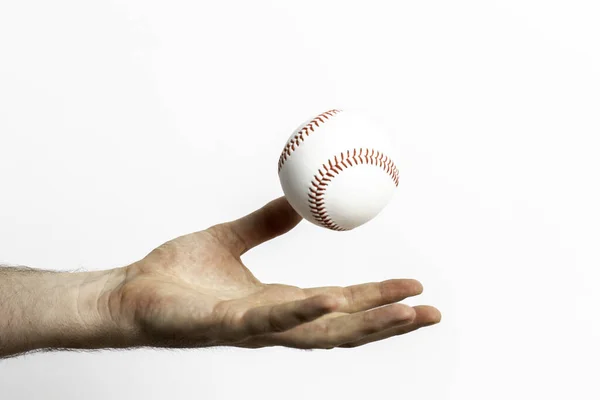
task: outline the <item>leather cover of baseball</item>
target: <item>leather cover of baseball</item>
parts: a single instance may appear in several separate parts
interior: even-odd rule
[[[392,159],[392,153],[388,135],[374,123],[356,112],[337,110],[329,110],[305,122],[293,132],[281,154],[278,165],[280,182],[285,195],[292,207],[304,218],[317,225],[337,231],[351,230],[367,222],[376,216],[390,201],[398,184],[398,169]]]

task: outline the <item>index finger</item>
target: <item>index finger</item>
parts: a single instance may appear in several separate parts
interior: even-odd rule
[[[221,233],[219,236],[220,240],[233,252],[241,255],[256,246],[283,234],[295,227],[302,219],[291,206],[284,196],[270,202],[261,208],[245,216],[233,221],[225,223],[209,228],[209,230],[217,230]]]

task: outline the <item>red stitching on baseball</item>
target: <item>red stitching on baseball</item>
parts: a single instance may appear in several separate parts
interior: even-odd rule
[[[280,171],[285,162],[305,138],[315,131],[315,127],[319,127],[319,124],[323,124],[332,117],[341,112],[341,110],[336,109],[332,109],[321,114],[315,117],[296,133],[289,141],[284,148],[281,154],[278,165],[278,171]]]
[[[391,178],[398,187],[399,179],[399,172],[393,161],[388,157],[382,153],[373,149],[366,149],[360,148],[357,155],[357,149],[354,149],[352,155],[349,149],[346,153],[341,152],[339,156],[334,156],[334,160],[329,159],[318,171],[311,183],[312,187],[309,187],[308,200],[311,213],[315,220],[321,225],[332,230],[341,231],[348,230],[336,224],[328,214],[324,202],[324,196],[328,186],[332,179],[344,170],[350,168],[346,163],[351,166],[355,166],[363,163],[380,166]],[[331,174],[332,170],[335,174]]]

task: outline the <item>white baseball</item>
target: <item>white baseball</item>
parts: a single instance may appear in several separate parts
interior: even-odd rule
[[[289,203],[304,218],[317,225],[338,231],[354,229],[375,217],[390,201],[398,184],[398,169],[390,157],[390,147],[386,134],[362,116],[348,111],[331,110],[321,114],[299,126],[290,137],[280,156],[278,168],[281,185]]]

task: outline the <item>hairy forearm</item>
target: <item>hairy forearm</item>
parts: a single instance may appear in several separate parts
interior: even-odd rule
[[[129,345],[128,340],[111,315],[110,292],[123,281],[124,269],[78,273],[44,271],[25,268],[0,267],[0,359],[33,350],[48,349],[90,349],[108,347],[123,347]]]

